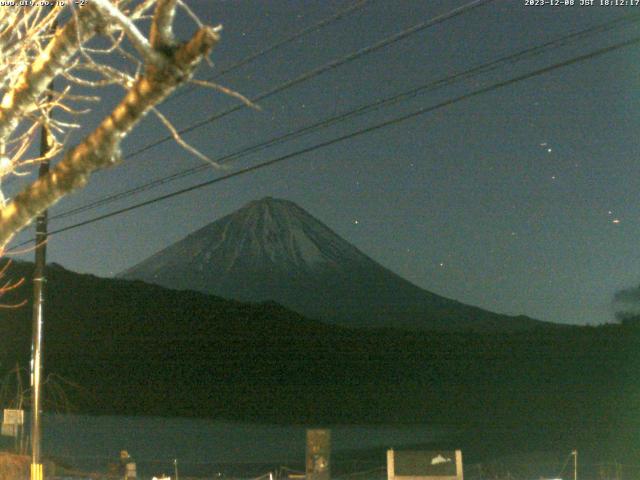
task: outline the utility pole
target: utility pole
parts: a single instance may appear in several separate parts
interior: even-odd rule
[[[42,399],[42,371],[43,361],[42,356],[44,309],[46,252],[48,211],[46,210],[36,218],[35,256],[35,265],[33,281],[32,343],[31,374],[31,451],[32,455],[30,480],[43,480],[43,466],[41,460],[41,421]],[[46,120],[41,128],[40,145],[40,156],[45,158],[52,146],[51,137]],[[41,160],[39,168],[39,178],[48,174],[50,165],[49,159]],[[49,98],[52,98],[53,82],[49,86]]]

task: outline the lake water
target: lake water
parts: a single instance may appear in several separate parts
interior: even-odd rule
[[[136,461],[141,475],[173,474],[173,459],[177,459],[180,472],[193,474],[207,472],[214,476],[219,472],[224,475],[241,467],[250,473],[266,472],[269,467],[287,466],[301,468],[304,464],[306,426],[265,425],[202,419],[107,416],[61,415],[45,415],[43,419],[43,451],[46,456],[54,457],[76,467],[103,470],[108,464],[117,462],[119,452],[125,448]],[[351,426],[332,425],[324,427],[332,430],[332,454],[337,459],[341,452],[352,450],[400,448],[445,438],[446,433],[426,426]],[[383,454],[368,462],[360,459],[360,465],[352,465],[351,471],[385,465],[386,460]]]

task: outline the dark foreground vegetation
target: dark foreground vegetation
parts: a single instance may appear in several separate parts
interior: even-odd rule
[[[452,445],[466,447],[471,459],[504,453],[578,449],[595,460],[615,459],[638,463],[640,420],[640,329],[634,320],[596,327],[539,328],[527,332],[511,333],[369,331],[341,328],[307,319],[275,304],[246,304],[190,292],[178,292],[134,281],[114,280],[76,274],[53,265],[48,272],[45,360],[46,370],[79,384],[80,389],[70,388],[67,393],[77,412],[105,414],[197,416],[267,422],[323,424],[336,423],[430,423],[453,428]],[[17,364],[28,365],[30,345],[30,307],[0,310],[0,370],[7,372]],[[32,295],[29,284],[1,300],[9,303]],[[29,277],[30,265],[14,264],[10,275]]]

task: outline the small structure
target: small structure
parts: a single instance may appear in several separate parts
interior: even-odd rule
[[[306,433],[307,444],[306,447],[306,480],[330,480],[330,447],[331,435],[330,430],[324,429],[309,429]]]
[[[3,416],[3,420],[1,430],[1,435],[6,436],[17,437],[24,423],[24,410],[18,409],[4,409]]]
[[[462,454],[460,450],[450,451],[396,451],[391,449],[387,451],[387,470],[388,480],[463,480],[463,475]]]
[[[123,480],[135,480],[137,477],[136,464],[129,454],[125,449],[120,452],[120,478]]]

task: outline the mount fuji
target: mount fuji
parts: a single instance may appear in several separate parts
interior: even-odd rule
[[[238,210],[204,227],[120,274],[120,278],[140,280],[179,290],[193,290],[238,300],[255,302],[274,301],[311,318],[349,327],[390,327],[417,330],[493,330],[506,331],[525,330],[549,324],[523,316],[509,316],[494,313],[440,296],[420,288],[380,265],[293,202],[269,197],[249,203]]]

